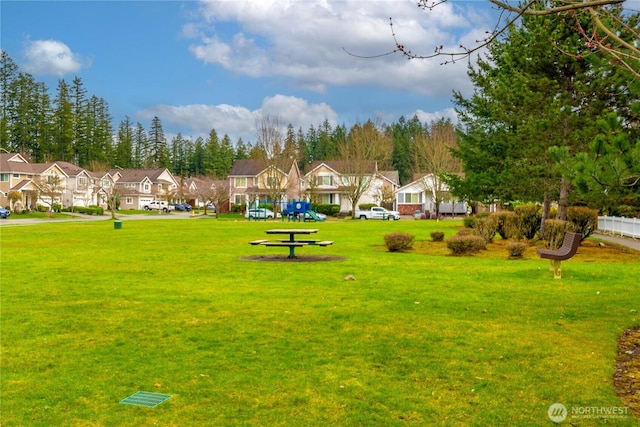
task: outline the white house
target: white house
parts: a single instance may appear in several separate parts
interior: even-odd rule
[[[439,212],[443,215],[464,214],[467,212],[467,203],[458,201],[449,193],[449,188],[445,183],[440,181],[432,174],[414,176],[414,181],[399,188],[396,193],[396,209],[403,215],[412,215],[417,210],[422,212],[435,213],[436,209],[436,196],[441,200],[439,208]]]

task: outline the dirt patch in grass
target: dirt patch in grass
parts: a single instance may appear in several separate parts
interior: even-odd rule
[[[242,257],[239,259],[252,261],[296,263],[313,262],[341,261],[345,259],[344,257],[334,256],[301,255],[299,255],[294,258],[290,258],[285,255],[261,255],[257,256],[252,256]]]
[[[615,389],[617,394],[623,402],[635,416],[640,418],[640,326],[626,330],[618,341],[618,355],[616,359],[616,369],[613,380]]]

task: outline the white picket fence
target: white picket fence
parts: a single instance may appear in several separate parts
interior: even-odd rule
[[[610,234],[636,238],[640,238],[640,219],[636,218],[615,217],[603,216],[598,216],[598,230],[604,232],[612,233]]]

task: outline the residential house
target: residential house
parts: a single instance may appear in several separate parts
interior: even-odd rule
[[[62,204],[67,175],[63,169],[55,163],[29,163],[22,155],[15,153],[0,153],[0,205],[8,207],[13,210],[21,210],[27,208],[36,209],[38,204],[50,207],[57,203]],[[19,200],[10,200],[9,193],[20,195]]]
[[[176,198],[179,184],[168,169],[165,168],[161,169],[115,169],[106,172],[114,179],[115,190],[120,196],[120,201],[119,208],[124,210],[129,209],[143,209],[145,205],[154,200],[163,200],[170,201]]]
[[[211,204],[215,205],[218,212],[227,212],[230,210],[229,197],[229,179],[217,180],[198,178],[189,178],[184,181],[182,193],[191,205],[195,207],[202,207],[206,204]]]
[[[398,189],[396,195],[396,209],[402,215],[413,215],[415,211],[425,212],[429,214],[436,212],[436,194],[441,201],[439,208],[439,212],[444,215],[463,214],[467,213],[467,206],[466,202],[457,201],[450,195],[448,186],[444,183],[437,180],[433,174],[418,174],[413,176],[414,180]]]
[[[62,161],[59,161],[54,163],[59,166],[65,173],[66,182],[64,186],[64,190],[62,196],[62,206],[66,207],[73,206],[82,206],[86,207],[99,204],[95,186],[95,179],[90,172],[71,163]]]
[[[321,204],[329,204],[340,205],[340,212],[349,212],[352,208],[351,203],[344,190],[350,185],[363,185],[367,187],[357,204],[371,204],[392,206],[395,192],[399,186],[398,171],[378,171],[376,161],[370,161],[361,164],[357,171],[347,161],[339,160],[312,161],[309,171],[305,175],[306,191],[313,202]]]
[[[290,200],[300,199],[304,196],[301,175],[296,162],[292,159],[281,162],[272,161],[264,159],[237,159],[228,175],[229,184],[230,204],[243,205],[250,205],[262,202],[275,203],[280,203]]]

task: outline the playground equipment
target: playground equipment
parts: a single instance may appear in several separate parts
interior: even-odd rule
[[[255,202],[248,205],[247,210],[247,217],[249,221],[254,220],[265,220],[269,218],[267,215],[249,215],[250,212],[262,209],[266,206],[270,205],[274,205],[274,212],[277,205],[281,205],[281,218],[283,222],[286,217],[290,221],[312,221],[321,222],[326,220],[311,209],[311,203],[306,201],[300,201],[296,200],[284,202],[277,202],[266,200],[265,201]],[[274,214],[275,217],[278,214]]]
[[[311,210],[311,203],[304,201],[295,201],[286,202],[284,205],[283,212],[282,211],[283,219],[286,215],[290,221],[301,221],[312,220],[318,222],[324,221],[315,211]]]

